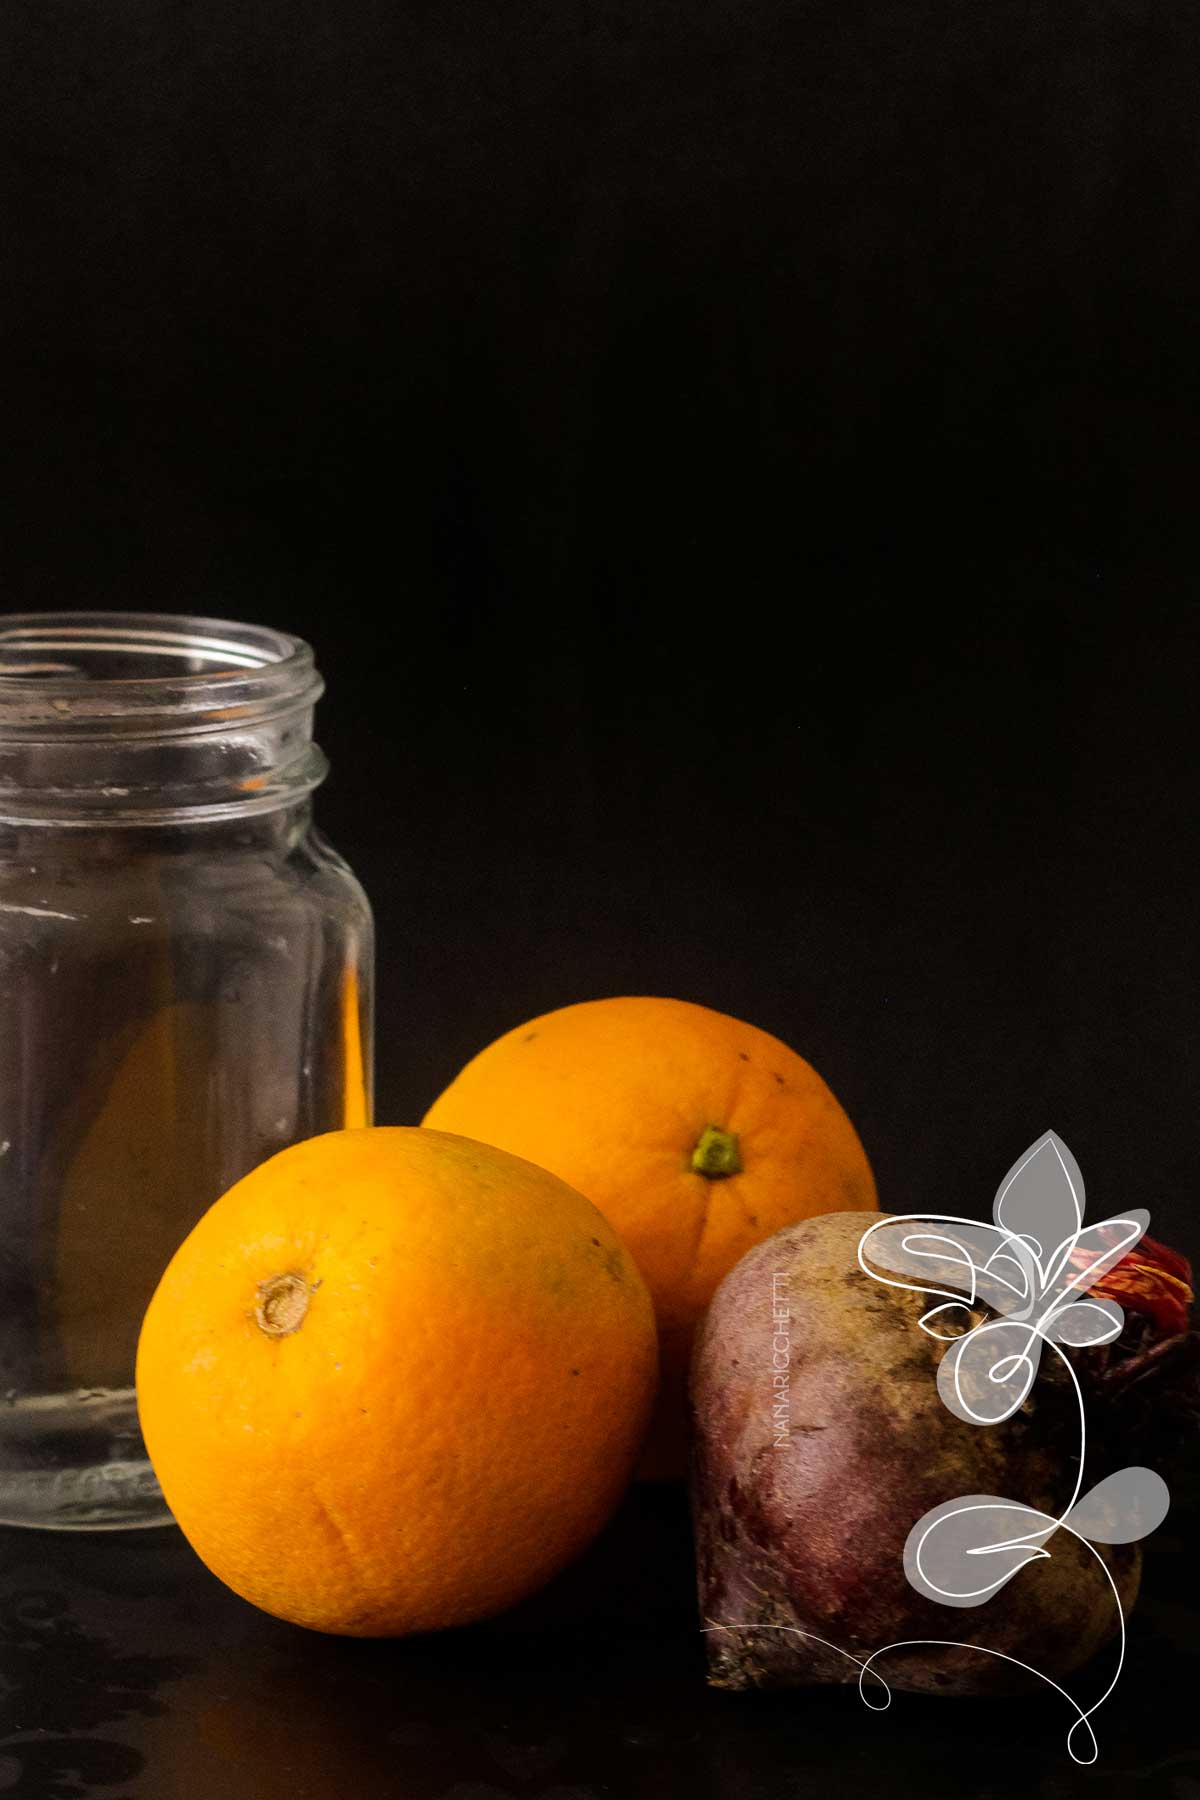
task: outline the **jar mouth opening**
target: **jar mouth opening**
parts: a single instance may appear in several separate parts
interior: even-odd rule
[[[60,612],[0,616],[0,737],[175,736],[225,728],[232,722],[262,722],[314,704],[324,687],[310,648],[303,640],[276,629],[205,617],[154,613]]]

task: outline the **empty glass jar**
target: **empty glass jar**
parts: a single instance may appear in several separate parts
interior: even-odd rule
[[[287,1144],[326,1130],[371,1122],[372,924],[356,878],[313,828],[310,797],[327,767],[311,736],[313,706],[323,688],[307,644],[269,629],[151,613],[0,616],[0,1523],[113,1528],[168,1519],[139,1435],[132,1383],[140,1316],[168,1259],[202,1212],[244,1173]]]

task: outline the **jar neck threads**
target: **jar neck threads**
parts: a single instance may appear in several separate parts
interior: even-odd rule
[[[150,825],[236,818],[286,807],[314,790],[328,767],[312,738],[313,709],[324,687],[309,646],[291,635],[260,627],[194,617],[137,613],[16,614],[0,620],[0,822],[71,825]]]

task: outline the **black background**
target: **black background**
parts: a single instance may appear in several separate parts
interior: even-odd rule
[[[3,19],[6,606],[189,609],[288,626],[313,640],[330,683],[319,730],[335,768],[319,816],[368,886],[380,923],[379,1118],[412,1121],[475,1048],[536,1011],[609,992],[673,993],[737,1013],[785,1037],[823,1072],[859,1124],[887,1207],[986,1213],[1000,1175],[1047,1125],[1068,1139],[1088,1179],[1092,1215],[1148,1204],[1153,1230],[1200,1254],[1195,1202],[1194,634],[1200,13],[1170,0],[808,1],[543,0],[539,4],[184,0],[6,0]]]

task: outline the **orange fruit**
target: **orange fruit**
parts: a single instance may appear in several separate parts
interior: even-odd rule
[[[423,1124],[483,1140],[542,1165],[588,1196],[614,1225],[641,1268],[654,1300],[660,1335],[662,1386],[644,1474],[675,1474],[683,1468],[686,1371],[694,1328],[721,1279],[746,1251],[782,1226],[821,1212],[877,1208],[874,1179],[854,1127],[826,1084],[802,1057],[763,1030],[702,1006],[663,997],[614,997],[574,1004],[523,1023],[495,1041],[469,1062],[428,1110]]]
[[[608,1518],[627,1482],[649,1419],[657,1376],[653,1309],[640,1273],[612,1227],[587,1200],[551,1174],[500,1150],[430,1130],[378,1127],[329,1133],[282,1151],[239,1182],[208,1210],[169,1263],[144,1318],[136,1361],[139,1413],[150,1457],[175,1519],[207,1566],[240,1595],[274,1615],[324,1631],[364,1636],[395,1635],[465,1623],[495,1613],[538,1587],[579,1552]]]

